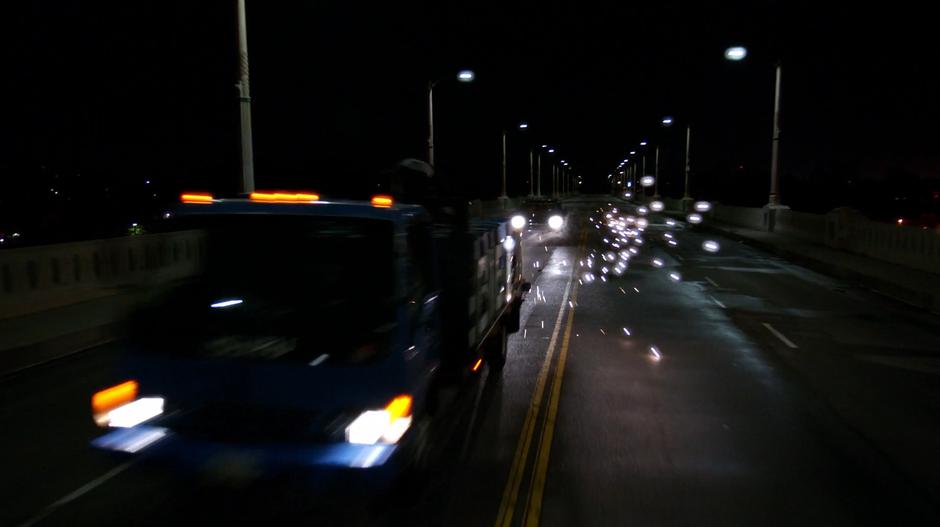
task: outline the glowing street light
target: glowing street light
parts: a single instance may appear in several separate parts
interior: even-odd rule
[[[726,49],[724,55],[727,60],[735,61],[739,61],[744,59],[747,55],[747,48],[740,46],[734,46]]]
[[[661,121],[664,126],[669,126],[673,124],[673,119],[671,116],[667,116],[661,119],[663,120]]]
[[[428,163],[433,167],[435,163],[434,154],[434,127],[433,104],[433,90],[436,85],[441,79],[428,82],[427,96],[428,104],[428,126],[427,153]],[[475,73],[471,70],[462,70],[457,73],[457,81],[464,83],[471,83],[475,78]]]

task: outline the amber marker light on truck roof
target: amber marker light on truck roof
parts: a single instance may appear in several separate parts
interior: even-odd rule
[[[393,199],[391,196],[381,195],[377,195],[371,198],[371,204],[376,207],[387,208],[393,206]]]
[[[213,195],[208,193],[183,193],[180,198],[183,203],[190,204],[211,204],[213,201]]]
[[[293,193],[287,192],[252,192],[249,198],[253,201],[267,203],[308,203],[320,200],[320,195],[313,193],[303,193],[297,192]]]

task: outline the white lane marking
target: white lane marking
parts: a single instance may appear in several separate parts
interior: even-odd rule
[[[721,308],[723,309],[727,309],[726,305],[725,305],[720,301],[714,297],[713,296],[709,296],[710,299],[717,305]]]
[[[706,267],[699,267],[699,269],[713,269],[730,272],[748,272],[753,273],[776,274],[786,274],[788,271],[778,268],[763,268],[741,267],[726,267],[722,266],[718,267],[712,266]]]
[[[784,344],[793,349],[797,349],[799,347],[791,341],[784,335],[776,329],[769,323],[762,323],[764,327],[768,329],[771,333],[784,343]]]
[[[709,282],[713,287],[718,288],[719,288],[718,284],[712,279],[710,277],[706,276],[705,275],[705,280]]]
[[[19,527],[30,527],[40,522],[55,512],[56,510],[88,493],[129,468],[136,463],[136,459],[119,465],[102,475],[92,480],[54,502],[32,518],[21,524]]]

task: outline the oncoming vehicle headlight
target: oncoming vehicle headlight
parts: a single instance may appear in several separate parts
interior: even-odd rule
[[[559,215],[551,215],[548,220],[548,226],[553,230],[559,230],[563,227],[564,223],[564,219]]]
[[[526,218],[521,215],[516,215],[511,218],[510,223],[512,227],[517,230],[520,230],[524,228],[526,224]]]
[[[411,425],[412,419],[411,413],[412,397],[408,395],[401,395],[396,397],[382,410],[369,410],[363,412],[347,426],[345,431],[346,441],[353,444],[373,445],[378,443],[393,444],[398,442]]]

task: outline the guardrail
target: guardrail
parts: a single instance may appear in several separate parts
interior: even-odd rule
[[[31,247],[0,251],[0,318],[8,318],[77,303],[126,290],[165,283],[194,274],[201,268],[204,252],[204,237],[200,231],[180,231],[175,232]]]
[[[933,273],[940,273],[940,231],[900,225],[890,225],[870,220],[854,209],[840,208],[825,214],[815,214],[782,209],[741,207],[714,204],[709,216],[718,222],[749,229],[779,233],[785,236]],[[682,211],[682,200],[663,198],[667,210]]]

